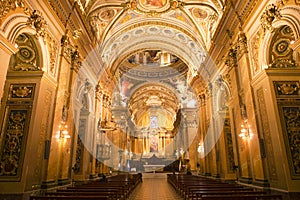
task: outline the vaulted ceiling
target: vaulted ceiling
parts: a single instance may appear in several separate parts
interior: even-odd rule
[[[208,77],[207,72],[202,65],[207,58],[207,52],[211,46],[211,42],[224,11],[224,0],[200,0],[196,1],[190,0],[112,0],[87,0],[85,1],[80,1],[80,6],[87,23],[91,30],[97,44],[97,48],[96,53],[99,53],[103,64],[103,72],[111,74],[116,85],[122,85],[124,80],[128,81],[132,85],[130,95],[126,97],[128,105],[132,113],[131,119],[141,119],[146,116],[149,110],[149,106],[147,102],[151,96],[161,102],[160,107],[166,111],[166,117],[170,119],[174,116],[182,104],[187,101],[191,102],[194,97],[193,91],[189,90],[191,80],[198,78],[202,78],[198,83]],[[159,51],[159,65],[152,63]],[[167,64],[163,63],[164,59],[164,54],[169,60]],[[147,59],[153,60],[148,63]],[[136,120],[135,123],[141,123]],[[155,55],[151,55],[154,51]]]

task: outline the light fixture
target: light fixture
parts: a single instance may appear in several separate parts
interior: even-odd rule
[[[68,127],[63,121],[62,124],[59,125],[59,130],[57,132],[56,138],[59,139],[69,139],[70,137],[68,130],[67,129]]]
[[[197,150],[198,153],[204,153],[204,146],[199,143]]]
[[[245,123],[241,125],[241,133],[239,134],[239,138],[240,136],[243,140],[247,139],[251,139],[253,135],[250,131],[249,126],[248,127],[247,122],[245,122]]]
[[[181,147],[179,152],[181,156],[182,155],[184,154],[184,151]]]

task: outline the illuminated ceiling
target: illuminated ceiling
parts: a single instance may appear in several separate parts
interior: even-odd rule
[[[150,97],[161,102],[160,106],[165,111],[167,119],[174,121],[173,117],[168,116],[175,116],[178,110],[185,102],[193,100],[193,92],[187,89],[192,80],[199,77],[205,81],[211,76],[203,63],[207,58],[207,52],[211,45],[211,41],[222,16],[224,8],[224,0],[210,0],[206,1],[202,0],[198,1],[187,0],[183,1],[178,0],[108,0],[102,1],[91,0],[89,1],[81,1],[81,7],[92,32],[98,45],[97,52],[101,55],[104,72],[110,74],[112,79],[116,85],[122,85],[124,80],[128,81],[132,85],[130,95],[125,97],[132,115],[132,119],[141,119],[149,114],[149,105],[146,104]],[[154,60],[157,55],[166,55],[159,58],[158,63]],[[140,123],[138,120],[134,123]]]

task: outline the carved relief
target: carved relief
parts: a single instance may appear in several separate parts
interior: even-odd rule
[[[24,7],[24,5],[23,0],[3,0],[5,1],[0,1],[0,24],[2,23],[2,19],[11,11],[17,10],[15,9],[19,7]]]
[[[31,99],[33,98],[33,94],[34,86],[32,85],[15,84],[14,85],[13,83],[10,87],[10,90],[9,99],[23,98],[24,99]]]
[[[82,159],[84,149],[84,145],[82,140],[83,138],[85,129],[86,121],[85,119],[80,119],[79,124],[78,137],[77,141],[76,154],[75,164],[73,168],[74,172],[74,173],[78,174],[82,172],[82,165],[83,157]]]
[[[244,32],[240,32],[238,35],[237,49],[239,53],[240,54],[247,53],[248,51],[248,45],[247,38]]]
[[[58,52],[58,42],[55,40],[48,34],[47,37],[47,44],[49,53],[50,67],[49,69],[50,73],[54,74],[55,72],[56,63]]]
[[[7,179],[12,180],[10,179],[20,180],[22,169],[23,159],[25,151],[25,147],[28,129],[28,125],[30,117],[30,109],[22,109],[24,108],[17,109],[11,108],[6,112],[6,116],[4,132],[3,142],[1,150],[0,165],[0,179]]]
[[[45,37],[46,33],[47,23],[43,17],[41,12],[37,10],[34,10],[31,14],[29,18],[28,19],[27,24],[33,26],[36,30],[36,35],[37,37],[42,36],[40,37]]]
[[[274,81],[274,86],[276,94],[276,95],[278,98],[283,97],[288,97],[299,96],[300,94],[300,82],[298,81]]]
[[[9,89],[8,93],[8,97],[6,105],[6,110],[4,115],[3,122],[4,127],[2,131],[3,137],[2,143],[0,151],[0,179],[7,180],[14,180],[19,181],[21,176],[24,155],[26,142],[30,119],[31,111],[31,107],[33,100],[34,94],[35,84],[12,84]]]
[[[292,178],[300,178],[300,106],[284,106],[280,105],[282,114],[282,120],[284,131],[286,142],[286,147],[287,153],[289,157],[289,161],[290,165]]]
[[[260,88],[257,92],[257,96],[259,108],[260,112],[259,111],[260,117],[262,130],[263,136],[265,140],[266,150],[266,157],[268,161],[268,166],[271,180],[277,180],[278,178],[277,172],[276,169],[275,160],[273,152],[273,148],[271,139],[271,135],[269,125],[269,120],[267,114],[266,103],[265,101],[263,88]]]
[[[78,72],[82,64],[80,55],[79,53],[77,45],[74,50],[73,48],[73,50],[69,53],[71,53],[70,58],[71,56],[71,69],[76,70],[74,71]]]
[[[12,56],[10,64],[11,65],[10,70],[15,71],[36,71],[40,70],[40,65],[39,67],[40,62],[37,49],[34,41],[31,37],[26,34],[20,34],[17,38],[15,43],[19,45],[18,46],[19,51],[15,54]]]
[[[236,67],[237,65],[237,52],[236,48],[235,48],[231,46],[229,50],[226,58],[225,63],[229,68]]]
[[[44,97],[43,108],[43,113],[41,126],[41,130],[39,134],[39,142],[38,147],[36,151],[36,156],[37,160],[36,165],[34,171],[34,177],[37,184],[39,184],[39,181],[41,177],[41,173],[43,160],[43,155],[45,147],[44,143],[45,141],[46,136],[48,132],[47,128],[49,123],[51,123],[49,119],[50,117],[49,113],[50,113],[52,108],[51,104],[52,96],[52,91],[48,90],[47,91]]]
[[[269,30],[273,30],[272,24],[275,19],[281,17],[278,7],[274,4],[269,4],[271,5],[268,5],[262,15],[260,20],[261,22],[262,27],[264,31]]]
[[[291,41],[296,39],[292,30],[289,26],[283,26],[276,31],[271,43],[270,48],[270,56],[269,61],[270,59],[270,65],[268,65],[272,68],[291,68],[296,67],[295,61],[293,57],[293,51],[289,46]]]
[[[252,39],[250,43],[251,53],[252,57],[251,61],[252,63],[253,69],[252,69],[254,73],[258,73],[260,71],[259,60],[259,56],[260,46],[262,39],[262,30],[260,29],[255,35]]]
[[[234,158],[233,144],[231,131],[230,118],[225,118],[224,122],[224,126],[225,142],[227,150],[227,172],[230,173],[234,173],[234,168],[233,166],[235,165]]]
[[[100,40],[105,29],[108,25],[114,18],[120,10],[120,9],[107,8],[103,8],[99,10],[90,15],[88,19],[89,19],[89,24],[91,28],[92,32],[98,41]]]

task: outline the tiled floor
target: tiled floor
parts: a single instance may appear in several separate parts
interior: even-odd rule
[[[157,174],[151,173],[150,174],[146,173],[148,174],[143,174],[143,183],[139,184],[132,193],[129,198],[129,200],[182,200],[182,198],[178,195],[173,187],[167,182],[167,178],[166,174],[158,173]]]

